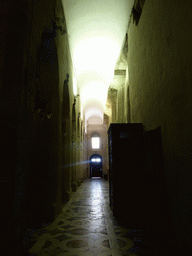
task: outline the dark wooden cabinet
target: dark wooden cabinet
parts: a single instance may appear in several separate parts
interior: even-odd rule
[[[114,216],[125,224],[126,224],[130,227],[142,227],[143,221],[143,216],[145,193],[144,161],[143,129],[142,123],[132,123],[126,124],[116,123],[112,123],[109,128],[108,133],[109,161],[109,183],[110,205]]]

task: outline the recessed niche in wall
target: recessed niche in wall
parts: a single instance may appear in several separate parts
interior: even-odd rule
[[[138,25],[140,18],[143,8],[145,1],[146,0],[135,0],[135,2],[132,10],[133,20],[133,24],[135,21],[136,25]]]

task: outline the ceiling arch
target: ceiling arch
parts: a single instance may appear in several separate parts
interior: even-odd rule
[[[62,0],[63,2],[69,40],[70,49],[78,88],[81,98],[81,108],[82,116],[86,121],[90,118],[100,119],[103,120],[104,109],[106,104],[108,88],[113,78],[115,65],[119,56],[126,33],[131,12],[133,6],[134,0],[85,0]]]

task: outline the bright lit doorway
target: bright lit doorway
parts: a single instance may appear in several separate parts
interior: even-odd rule
[[[91,179],[93,177],[101,177],[102,179],[103,175],[102,163],[102,159],[101,155],[97,154],[93,154],[90,158],[90,175]]]

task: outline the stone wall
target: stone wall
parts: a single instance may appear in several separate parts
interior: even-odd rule
[[[115,75],[108,92],[108,113],[111,107],[110,122],[117,123],[142,123],[144,128],[145,150],[145,169],[146,175],[149,179],[149,185],[152,192],[149,197],[162,213],[163,218],[170,220],[171,224],[170,228],[174,234],[174,239],[183,246],[187,245],[191,245],[192,231],[192,224],[190,216],[192,215],[192,191],[190,183],[191,179],[191,156],[192,152],[191,148],[192,140],[191,130],[192,90],[192,55],[191,46],[192,42],[191,27],[191,14],[192,8],[189,3],[180,3],[180,1],[158,1],[146,0],[142,6],[138,21],[135,22],[133,15],[131,15],[127,32],[128,47],[125,43],[116,66],[116,74],[120,72],[120,68],[126,69],[126,77],[123,81],[120,76]],[[157,196],[157,200],[152,199],[153,192]],[[127,67],[124,60],[127,54]],[[152,181],[158,188],[155,189]]]
[[[158,1],[146,0],[138,25],[133,24],[132,17],[128,30],[128,57],[129,79],[130,115],[131,123],[143,123],[145,131],[153,130],[158,127],[161,127],[164,164],[167,193],[171,207],[173,226],[179,242],[191,244],[192,234],[192,224],[191,220],[192,210],[192,194],[191,183],[192,175],[191,171],[192,137],[191,132],[192,120],[191,116],[192,104],[192,53],[191,49],[192,41],[191,27],[192,23],[191,17],[192,7],[188,2],[172,1]]]
[[[26,234],[26,230],[39,228],[45,222],[53,221],[62,210],[62,206],[71,196],[72,152],[78,159],[81,158],[78,143],[72,144],[72,109],[74,104],[73,81],[73,67],[69,49],[68,38],[63,9],[61,1],[50,0],[36,1],[1,1],[0,8],[2,18],[1,56],[0,65],[2,74],[0,80],[0,118],[1,140],[4,139],[6,144],[10,144],[11,150],[1,142],[0,150],[7,155],[0,154],[4,159],[4,164],[1,170],[1,182],[8,186],[1,186],[1,199],[1,208],[10,213],[3,212],[5,219],[3,219],[5,229],[1,229],[1,235],[4,239],[3,243],[5,247],[1,247],[3,254],[7,251],[7,255],[25,255],[30,242]],[[79,105],[79,98],[75,105],[75,122],[80,126],[78,121]],[[38,108],[36,104],[48,98],[47,104]],[[76,127],[78,140],[82,141],[78,127]],[[81,172],[83,177],[85,172],[81,171],[78,177],[82,182]],[[50,109],[52,118],[46,117]],[[62,31],[55,27],[63,25]],[[11,172],[8,178],[7,167]],[[8,162],[8,156],[13,160]],[[15,242],[10,245],[10,239]],[[6,207],[2,207],[6,201]],[[41,113],[37,110],[41,108]]]

